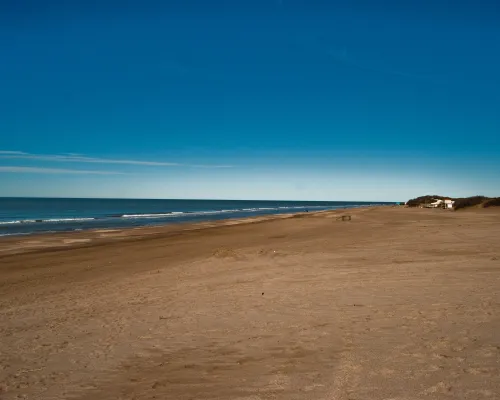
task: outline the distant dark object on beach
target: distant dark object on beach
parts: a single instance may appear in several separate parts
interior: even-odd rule
[[[351,215],[344,215],[337,217],[336,221],[350,221],[351,219]]]

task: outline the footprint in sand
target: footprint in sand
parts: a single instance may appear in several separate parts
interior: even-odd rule
[[[435,385],[430,387],[422,392],[422,394],[426,394],[425,395],[437,393],[444,394],[450,394],[452,390],[452,386],[444,382],[439,382],[439,383]]]
[[[215,250],[212,255],[217,258],[226,259],[228,258],[233,259],[240,259],[243,257],[242,256],[232,249],[224,247],[220,247]]]

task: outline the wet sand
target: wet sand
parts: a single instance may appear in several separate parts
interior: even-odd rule
[[[378,207],[362,209],[191,225],[7,238],[0,240],[0,399],[180,399],[220,399],[224,400],[305,399],[395,400],[424,399],[500,399],[500,210],[454,211]],[[338,221],[341,214],[352,214],[352,221]]]

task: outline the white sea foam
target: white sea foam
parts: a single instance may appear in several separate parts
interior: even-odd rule
[[[338,207],[312,206],[278,206],[276,207],[258,207],[238,209],[232,209],[212,210],[188,212],[176,211],[165,213],[126,214],[122,215],[117,215],[114,217],[129,219],[149,219],[185,217],[207,215],[213,215],[230,213],[247,212],[255,213],[269,211],[291,210],[298,209],[311,209],[320,208],[327,209],[336,208]],[[10,220],[12,221],[0,221],[0,225],[34,224],[37,223],[63,223],[82,222],[95,220],[98,218],[86,217],[77,217],[73,218],[60,218],[38,219]]]
[[[171,213],[167,213],[147,214],[127,214],[120,216],[123,218],[157,218],[168,217],[177,215],[184,214],[183,212],[169,212]]]
[[[25,224],[36,223],[48,223],[55,222],[53,223],[66,222],[70,222],[87,221],[96,219],[94,218],[54,218],[52,219],[28,219],[22,220],[6,221],[2,221],[1,220],[0,225]]]
[[[95,220],[95,218],[53,218],[55,219],[50,219],[40,220],[43,222],[71,222],[86,221]]]
[[[213,215],[230,213],[247,212],[274,211],[278,211],[278,208],[262,207],[260,208],[231,209],[214,210],[183,212],[156,213],[154,214],[126,214],[121,216],[122,218],[139,219],[168,218],[183,216],[190,216]]]

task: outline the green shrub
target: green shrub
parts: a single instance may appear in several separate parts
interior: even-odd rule
[[[455,210],[461,209],[463,208],[470,207],[482,204],[485,200],[488,200],[488,198],[483,196],[472,196],[474,197],[462,198],[456,199],[454,205]]]
[[[478,195],[476,196],[464,198],[458,198],[454,199],[437,195],[427,195],[425,196],[421,196],[414,199],[409,200],[406,204],[410,207],[415,207],[432,203],[439,199],[443,200],[446,199],[450,199],[454,200],[454,209],[456,210],[476,206],[481,204],[485,207],[500,206],[500,197],[494,198],[490,198],[483,196]]]
[[[423,204],[429,204],[437,200],[438,199],[444,200],[445,198],[446,197],[435,195],[424,195],[426,196],[421,196],[414,199],[410,199],[406,204],[407,206],[412,207],[417,207]]]
[[[500,197],[496,197],[498,198],[493,198],[486,201],[483,205],[483,207],[488,208],[486,207],[500,206]]]

